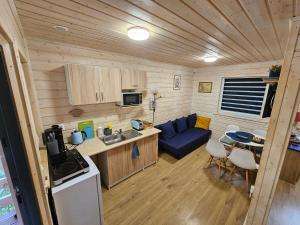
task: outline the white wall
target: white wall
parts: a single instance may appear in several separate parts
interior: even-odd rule
[[[212,137],[216,139],[220,137],[224,134],[226,126],[230,124],[235,124],[240,126],[242,130],[249,131],[256,129],[266,129],[268,124],[268,119],[255,119],[247,117],[245,118],[225,115],[218,112],[222,77],[249,76],[268,76],[268,71],[270,66],[276,64],[280,64],[280,61],[272,62],[255,63],[227,66],[211,67],[207,68],[196,69],[194,74],[193,89],[192,112],[196,112],[197,114],[210,117],[212,119],[210,127],[213,133]],[[205,82],[213,82],[212,93],[198,93],[198,85],[200,81]]]
[[[151,95],[150,89],[157,88],[162,97],[158,102],[158,108],[156,112],[156,124],[172,119],[189,114],[191,110],[192,97],[193,91],[193,69],[181,66],[150,61],[133,57],[112,53],[63,44],[38,40],[28,39],[29,52],[34,76],[34,82],[36,87],[42,124],[45,129],[53,124],[62,123],[66,126],[65,136],[70,135],[71,130],[78,127],[78,121],[93,120],[96,126],[105,126],[109,123],[113,124],[114,129],[128,129],[130,126],[130,119],[135,118],[141,118],[152,122],[152,111],[149,110],[149,98]],[[114,104],[116,103],[88,105],[77,107],[71,106],[68,101],[67,90],[64,72],[64,65],[68,63],[77,63],[124,68],[133,68],[145,71],[147,72],[148,90],[144,100],[143,106],[139,108],[121,109]],[[181,90],[173,90],[173,78],[175,74],[182,75],[182,86]],[[72,117],[68,112],[75,108],[80,108],[84,110],[83,115],[78,118]]]

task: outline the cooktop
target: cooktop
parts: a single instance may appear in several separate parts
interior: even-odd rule
[[[65,159],[61,162],[56,164],[49,164],[50,170],[50,174],[53,187],[54,186],[56,186],[64,182],[80,175],[89,171],[89,165],[86,161],[78,151],[77,149],[73,149],[71,150],[67,150]]]

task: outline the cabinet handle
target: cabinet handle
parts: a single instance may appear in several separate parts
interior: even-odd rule
[[[96,100],[98,103],[98,92],[96,92]]]
[[[101,97],[103,102],[103,92],[101,92]]]

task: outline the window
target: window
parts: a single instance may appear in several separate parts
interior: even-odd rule
[[[227,111],[233,113],[239,113],[257,116],[261,117],[263,109],[264,102],[265,96],[267,92],[267,85],[263,82],[262,78],[256,77],[252,78],[223,78],[223,89],[221,99],[220,107],[220,111]]]

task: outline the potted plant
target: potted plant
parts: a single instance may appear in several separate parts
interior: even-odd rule
[[[271,66],[271,67],[269,71],[269,77],[272,78],[278,78],[280,76],[281,68],[283,66],[279,65],[275,65]]]

